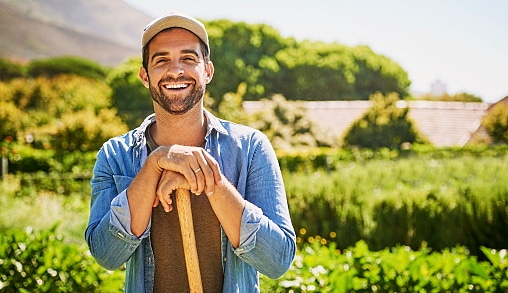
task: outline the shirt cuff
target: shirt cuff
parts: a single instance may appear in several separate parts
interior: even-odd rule
[[[126,190],[124,190],[117,196],[112,200],[111,205],[110,224],[115,227],[119,231],[126,234],[135,237],[131,230],[131,219],[129,205],[127,197]],[[151,219],[143,233],[138,239],[142,239],[148,237],[151,224]]]
[[[247,201],[242,215],[242,221],[240,231],[240,243],[239,247],[235,250],[235,254],[239,255],[247,252],[254,248],[256,244],[256,235],[260,228],[260,225],[263,215],[262,209]]]

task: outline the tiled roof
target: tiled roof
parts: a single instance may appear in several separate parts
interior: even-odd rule
[[[399,101],[400,107],[409,107],[409,116],[415,123],[420,132],[435,146],[463,146],[470,140],[472,135],[480,126],[483,118],[491,104],[485,103],[449,102],[429,101]],[[302,102],[305,107],[310,118],[323,128],[337,136],[342,137],[353,122],[369,109],[370,105],[370,101],[313,101],[311,102]],[[251,113],[262,108],[262,102],[245,101],[243,105],[247,113]]]

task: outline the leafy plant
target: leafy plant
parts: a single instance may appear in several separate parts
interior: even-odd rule
[[[109,274],[97,265],[85,248],[74,244],[65,244],[62,237],[55,233],[56,225],[53,228],[39,232],[35,232],[29,228],[24,231],[13,231],[0,235],[0,289],[5,292],[100,292],[100,284],[108,279]]]
[[[502,102],[495,105],[484,118],[483,124],[487,132],[495,143],[508,144],[508,102]]]
[[[462,247],[455,247],[439,252],[435,252],[425,247],[416,252],[407,246],[398,246],[377,251],[371,251],[364,241],[358,241],[355,245],[342,251],[336,249],[335,245],[324,245],[319,242],[306,243],[298,252],[294,262],[288,272],[280,280],[271,280],[262,276],[262,292],[440,292],[506,292],[508,285],[506,270],[507,259],[505,250],[497,251],[484,248],[493,262],[480,262],[474,256],[470,256],[468,250]]]

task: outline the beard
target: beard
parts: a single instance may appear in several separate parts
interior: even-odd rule
[[[186,113],[199,103],[204,95],[205,91],[205,85],[198,83],[193,84],[190,93],[183,97],[179,94],[170,95],[166,95],[163,93],[163,89],[160,84],[163,82],[180,82],[189,80],[190,79],[182,78],[173,79],[169,79],[161,80],[157,86],[152,85],[149,81],[149,89],[151,93],[153,101],[154,101],[167,112],[174,115],[181,115]]]

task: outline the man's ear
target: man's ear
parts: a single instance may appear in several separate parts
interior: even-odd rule
[[[138,75],[141,80],[143,84],[146,88],[149,88],[149,80],[148,75],[145,68],[142,65],[139,70],[139,71]]]
[[[206,80],[206,84],[210,83],[213,77],[214,71],[214,67],[212,62],[210,61],[209,61],[207,66],[206,71],[207,76],[205,80]]]

